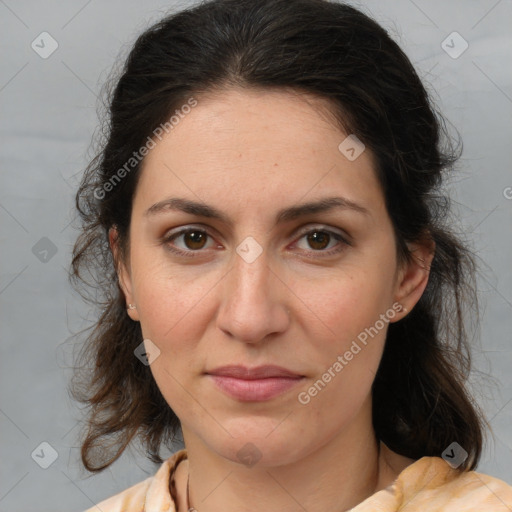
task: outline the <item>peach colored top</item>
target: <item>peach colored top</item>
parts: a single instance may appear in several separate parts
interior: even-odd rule
[[[405,468],[399,475],[392,485],[374,494],[349,511],[352,512],[390,512],[395,511],[416,512],[512,512],[512,487],[503,481],[493,477],[472,471],[463,472],[453,469],[441,457],[423,457]],[[170,485],[175,489],[174,474],[179,463],[188,457],[186,450],[180,450],[162,464],[156,474],[87,510],[86,512],[159,512],[176,512],[175,503],[170,492]]]

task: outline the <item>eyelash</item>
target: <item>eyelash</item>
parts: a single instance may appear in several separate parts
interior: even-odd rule
[[[200,249],[196,250],[186,250],[179,249],[171,245],[170,242],[185,234],[193,232],[199,232],[213,238],[206,230],[199,228],[189,227],[163,237],[162,241],[166,246],[167,250],[179,256],[188,257],[197,257],[196,253],[204,252]],[[312,233],[326,233],[337,241],[342,243],[342,246],[334,250],[332,248],[328,250],[315,250],[305,251],[308,253],[321,253],[323,256],[313,256],[316,257],[325,257],[334,255],[344,250],[345,246],[351,246],[352,244],[344,237],[338,233],[324,228],[314,228],[300,233],[298,240]]]

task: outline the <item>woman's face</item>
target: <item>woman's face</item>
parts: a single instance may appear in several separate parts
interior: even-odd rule
[[[129,253],[120,274],[127,301],[137,305],[127,313],[141,324],[143,335],[154,349],[151,370],[165,399],[181,421],[186,443],[192,440],[235,462],[248,454],[266,465],[282,464],[301,459],[343,433],[371,426],[371,387],[382,353],[388,324],[403,317],[398,301],[410,310],[421,294],[425,283],[411,269],[398,268],[393,231],[369,151],[353,144],[343,133],[319,113],[318,102],[286,92],[264,92],[232,89],[216,96],[202,98],[146,156],[132,206]],[[292,374],[279,373],[275,368],[243,377],[244,370],[268,365],[278,366]],[[241,366],[240,373],[218,370],[227,366]]]

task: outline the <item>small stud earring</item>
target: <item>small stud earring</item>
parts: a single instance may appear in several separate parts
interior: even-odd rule
[[[136,309],[136,305],[134,304],[129,303],[127,309],[130,310]]]
[[[401,309],[400,311],[404,313],[408,313],[409,310],[404,306],[401,303],[400,305]]]

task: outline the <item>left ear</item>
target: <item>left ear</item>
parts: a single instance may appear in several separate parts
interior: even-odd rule
[[[407,244],[410,254],[409,261],[404,263],[398,272],[394,300],[401,304],[405,313],[412,310],[421,297],[427,285],[429,277],[431,264],[435,253],[435,242],[430,239],[425,239],[424,241]],[[404,315],[397,315],[395,321],[400,320]]]

